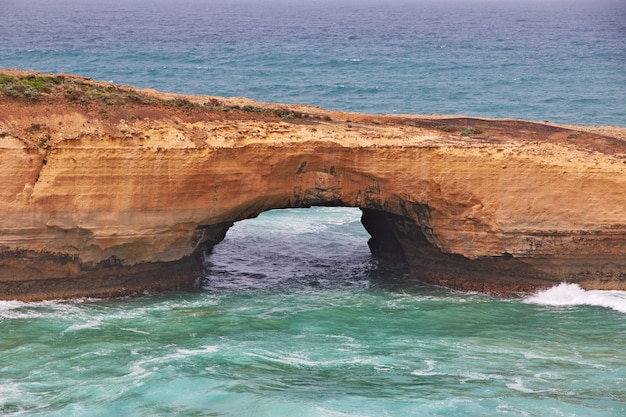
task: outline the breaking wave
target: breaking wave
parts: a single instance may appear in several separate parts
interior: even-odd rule
[[[577,306],[582,305],[599,306],[612,309],[622,313],[626,313],[626,291],[596,290],[584,290],[577,284],[562,283],[547,290],[546,289],[524,299],[524,302],[528,303],[552,306]]]

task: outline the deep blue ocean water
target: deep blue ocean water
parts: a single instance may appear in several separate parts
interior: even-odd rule
[[[113,300],[60,300],[40,303],[0,302],[0,415],[66,416],[626,416],[626,292],[584,291],[566,283],[545,292],[517,299],[500,299],[478,294],[460,293],[410,282],[403,267],[383,263],[370,257],[358,210],[334,208],[272,211],[236,224],[206,262],[207,271],[196,291],[156,294]],[[546,120],[565,123],[626,125],[626,5],[621,1],[493,0],[425,1],[149,0],[1,0],[0,67],[80,74],[103,80],[182,93],[248,97],[263,101],[305,103],[334,109],[375,113],[439,113]]]

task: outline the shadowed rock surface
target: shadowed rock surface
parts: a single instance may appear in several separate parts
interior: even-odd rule
[[[0,299],[46,299],[64,297],[123,295],[145,290],[163,290],[189,286],[202,272],[202,253],[221,241],[231,224],[270,209],[322,205],[363,208],[363,223],[372,235],[372,253],[409,264],[414,279],[454,288],[504,294],[530,291],[568,280],[588,289],[626,289],[626,129],[611,127],[558,126],[551,123],[441,116],[380,116],[332,112],[313,107],[259,103],[241,99],[174,95],[116,85],[68,75],[47,75],[3,69],[0,76]]]

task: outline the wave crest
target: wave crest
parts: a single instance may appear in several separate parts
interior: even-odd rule
[[[523,302],[527,303],[554,306],[566,306],[589,305],[610,308],[622,313],[626,313],[626,291],[604,290],[584,290],[577,284],[562,283],[547,290],[540,291],[533,295],[526,297]]]

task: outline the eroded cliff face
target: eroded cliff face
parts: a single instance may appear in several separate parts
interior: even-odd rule
[[[111,85],[71,76],[46,76],[6,71],[0,83],[0,299],[36,299],[81,296],[107,296],[190,285],[201,273],[201,254],[220,241],[232,223],[274,208],[337,205],[364,208],[364,223],[373,236],[371,246],[374,252],[409,264],[415,279],[449,287],[498,293],[529,291],[566,280],[590,289],[626,289],[626,129],[557,126],[549,123],[430,116],[377,116],[328,112],[318,108],[256,103],[241,99],[177,96]]]

